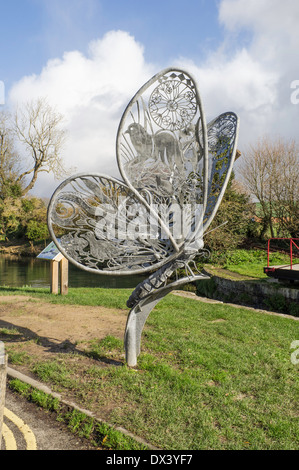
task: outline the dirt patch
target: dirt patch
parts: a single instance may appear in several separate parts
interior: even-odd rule
[[[22,296],[0,296],[0,330],[5,328],[5,334],[0,336],[7,346],[26,344],[26,352],[48,357],[51,353],[75,351],[81,350],[80,345],[93,339],[101,340],[109,335],[122,339],[124,334],[128,311],[100,307],[61,305],[47,303],[39,299]]]

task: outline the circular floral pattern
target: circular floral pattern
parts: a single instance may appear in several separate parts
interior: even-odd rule
[[[189,86],[179,80],[167,80],[159,85],[152,93],[149,102],[149,110],[152,118],[157,125],[163,129],[178,130],[185,128],[192,120],[196,114],[197,110],[196,96]]]

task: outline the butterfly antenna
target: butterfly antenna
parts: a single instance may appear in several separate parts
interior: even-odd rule
[[[227,221],[221,224],[215,228],[210,230],[207,232],[202,235],[205,236],[210,233],[214,231],[227,224],[229,222]]]

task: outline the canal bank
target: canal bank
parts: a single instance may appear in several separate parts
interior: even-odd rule
[[[258,279],[246,276],[242,276],[236,273],[206,264],[204,272],[209,275],[210,279],[197,282],[195,288],[190,288],[190,284],[186,286],[187,291],[195,289],[198,296],[230,303],[268,310],[299,317],[299,283],[292,284],[288,283],[282,284],[273,279]],[[27,286],[41,288],[50,288],[50,263],[44,260],[35,259],[37,255],[43,250],[45,244],[35,245],[34,250],[20,241],[19,245],[8,242],[0,244],[0,286],[19,287]],[[147,276],[118,276],[114,277],[94,274],[78,269],[70,263],[69,268],[69,287],[129,288],[133,289]]]
[[[280,313],[299,316],[299,283],[292,284],[288,283],[282,284],[271,279],[257,279],[239,275],[224,269],[205,266],[204,272],[211,277],[210,279],[201,281],[196,283],[196,294],[199,296],[204,296],[208,298],[241,305],[250,306],[255,308],[276,311]]]

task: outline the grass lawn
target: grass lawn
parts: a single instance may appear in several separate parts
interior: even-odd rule
[[[219,264],[217,262],[217,257],[214,264],[220,266],[223,268],[241,275],[262,279],[269,278],[264,272],[264,269],[267,265],[267,252],[264,250],[259,250],[253,249],[251,250],[237,249],[231,252],[227,252],[225,259],[221,260]],[[270,266],[283,265],[290,265],[290,257],[286,255],[277,252],[275,253],[270,253],[269,262]],[[299,263],[299,257],[293,259],[293,263]]]
[[[163,450],[230,449],[299,449],[298,366],[291,361],[291,344],[299,338],[299,322],[293,319],[270,315],[243,308],[234,307],[223,304],[211,304],[170,294],[157,305],[147,320],[142,339],[142,349],[137,368],[131,369],[124,364],[122,340],[109,336],[99,342],[96,336],[89,343],[77,344],[85,354],[61,353],[46,361],[31,357],[26,354],[26,342],[9,349],[10,361],[28,368],[37,377],[58,391],[71,395],[77,404],[96,412],[109,406],[108,422],[125,428]],[[25,288],[21,289],[0,288],[0,294],[27,294],[50,302],[83,305],[99,305],[124,309],[130,290],[84,289],[70,289],[68,296],[51,296],[46,290]],[[6,332],[0,330],[0,340],[5,341]]]

